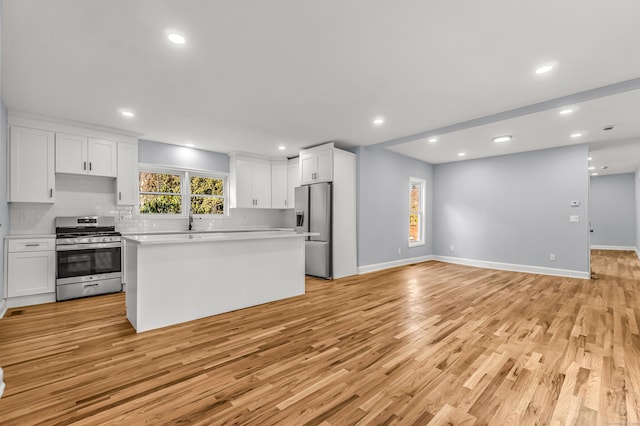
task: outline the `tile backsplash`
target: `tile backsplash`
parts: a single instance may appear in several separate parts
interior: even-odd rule
[[[115,205],[116,184],[114,178],[66,175],[56,175],[55,204],[25,203],[9,203],[10,225],[10,234],[55,234],[54,218],[61,216],[113,216],[116,220],[116,228],[121,232],[177,231],[187,229],[188,224],[187,219],[157,219],[142,217],[135,213],[135,207]],[[288,210],[264,209],[230,209],[230,217],[223,218],[194,220],[193,230],[207,230],[225,228],[260,227],[293,227],[293,212]]]

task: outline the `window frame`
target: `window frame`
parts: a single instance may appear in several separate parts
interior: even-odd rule
[[[153,164],[139,163],[138,168],[138,189],[140,184],[139,177],[141,172],[145,172],[169,174],[175,174],[180,175],[181,183],[181,192],[174,195],[181,195],[181,213],[177,214],[161,213],[140,213],[140,198],[138,195],[138,201],[136,210],[136,214],[142,218],[171,219],[188,219],[191,199],[190,180],[192,176],[221,179],[223,180],[223,196],[211,196],[223,198],[223,214],[193,214],[192,217],[198,219],[224,219],[229,218],[229,173],[209,170],[186,168]],[[195,196],[202,196],[202,194],[192,194]]]
[[[425,198],[426,188],[426,180],[421,178],[410,177],[409,186],[409,195],[408,199],[409,203],[409,209],[408,213],[409,223],[407,238],[408,238],[408,248],[422,246],[426,245],[425,230],[425,218],[426,202]],[[418,218],[418,224],[419,240],[415,241],[411,241],[410,228],[410,218],[412,213],[411,208],[411,187],[418,184],[420,189],[419,198],[419,207],[417,212]]]

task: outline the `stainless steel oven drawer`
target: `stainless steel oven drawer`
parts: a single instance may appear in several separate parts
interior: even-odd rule
[[[118,292],[122,291],[122,281],[121,277],[109,279],[89,282],[82,282],[67,284],[58,284],[56,287],[56,297],[58,301],[103,294]]]

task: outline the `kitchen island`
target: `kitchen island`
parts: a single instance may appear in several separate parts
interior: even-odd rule
[[[304,237],[312,234],[287,231],[260,231],[262,232],[186,233],[123,236],[127,243],[125,263],[127,280],[126,287],[126,306],[127,318],[138,332],[146,331],[303,294],[305,290],[305,266]]]

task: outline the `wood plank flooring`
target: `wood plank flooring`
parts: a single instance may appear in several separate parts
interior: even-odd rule
[[[10,310],[0,322],[0,364],[5,370],[6,392],[0,403],[0,425],[92,425],[185,424],[310,425],[393,424],[412,425],[546,425],[552,424],[607,425],[640,425],[640,262],[632,252],[593,251],[594,280],[582,280],[472,268],[433,261],[334,281],[308,279],[306,295],[137,335],[125,318],[124,295],[118,294]]]

